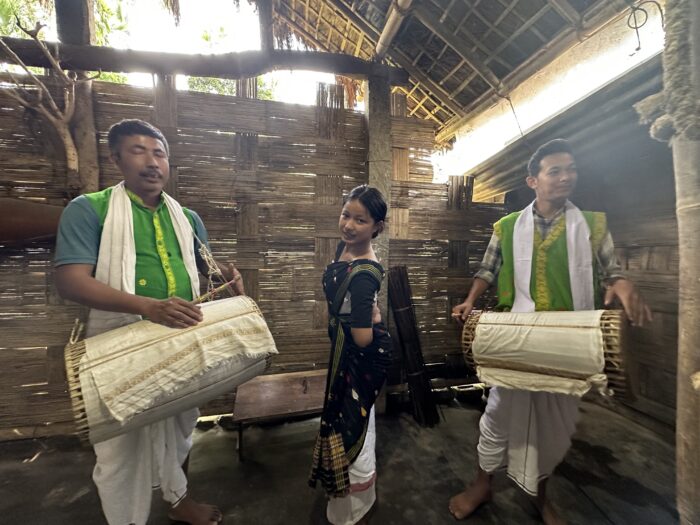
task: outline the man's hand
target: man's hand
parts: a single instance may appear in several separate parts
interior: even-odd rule
[[[473,302],[468,299],[452,308],[452,318],[456,320],[460,325],[464,324],[464,323],[468,316],[474,308]]]
[[[152,322],[174,328],[184,328],[197,325],[203,318],[200,308],[192,303],[177,297],[173,297],[163,300],[150,300],[144,310],[145,317]]]
[[[645,322],[651,322],[652,318],[651,312],[649,308],[637,291],[633,283],[625,279],[618,279],[611,285],[607,289],[604,301],[606,307],[610,306],[618,298],[624,309],[633,326],[643,326]]]
[[[229,282],[235,279],[235,282],[231,285],[236,295],[245,295],[245,291],[241,273],[232,263],[228,263],[224,272],[222,267],[222,270],[224,274],[225,279]]]

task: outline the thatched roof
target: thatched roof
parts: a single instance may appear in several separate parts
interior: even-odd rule
[[[387,54],[388,61],[407,70],[411,78],[409,87],[397,88],[406,94],[409,114],[435,122],[441,140],[448,140],[467,117],[490,103],[498,96],[506,96],[512,87],[593,29],[628,7],[626,0],[414,0]],[[272,0],[276,38],[283,39],[291,32],[315,49],[351,54],[370,61],[374,56],[376,44],[392,5],[391,0]]]

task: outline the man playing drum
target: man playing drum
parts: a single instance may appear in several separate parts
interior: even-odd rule
[[[91,308],[87,326],[87,335],[92,336],[143,318],[173,328],[196,326],[202,319],[202,313],[191,301],[199,294],[198,269],[206,274],[206,267],[196,248],[199,242],[207,243],[207,233],[198,214],[179,205],[162,190],[169,179],[168,143],[160,130],[141,120],[124,120],[111,127],[108,136],[111,159],[123,177],[123,182],[99,192],[79,196],[66,207],[60,221],[56,251],[56,286],[61,296]],[[198,503],[189,496],[184,468],[192,442],[191,436],[199,413],[197,409],[191,410],[94,445],[96,461],[93,475],[109,525],[145,525],[149,515],[153,487],[160,487],[165,500],[171,504],[170,518],[195,525],[209,525],[222,521],[222,514],[216,507]],[[234,285],[236,294],[244,293],[239,272],[231,265],[219,269],[227,281],[237,279]]]
[[[631,282],[622,277],[614,252],[614,245],[603,213],[582,212],[568,200],[576,185],[577,171],[572,150],[566,141],[559,139],[543,144],[530,158],[526,183],[535,193],[535,201],[524,210],[506,216],[494,225],[494,232],[465,302],[454,307],[452,315],[459,322],[464,322],[480,296],[497,281],[498,309],[519,312],[566,310],[594,310],[619,300],[632,324],[639,326],[651,319],[651,313]],[[492,475],[496,470],[507,467],[508,474],[528,495],[535,496],[544,524],[563,523],[547,500],[545,493],[547,478],[562,460],[570,446],[578,415],[578,396],[492,387],[484,414],[480,420],[480,436],[477,449],[479,464],[476,480],[462,492],[451,498],[448,509],[458,519],[467,518],[482,504],[490,500]],[[603,286],[607,289],[603,298]]]

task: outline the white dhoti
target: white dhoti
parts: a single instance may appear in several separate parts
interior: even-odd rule
[[[480,421],[480,436],[477,448],[480,468],[488,473],[507,467],[508,476],[516,482],[523,490],[532,495],[537,495],[538,483],[549,476],[563,459],[571,444],[571,437],[575,430],[578,417],[579,398],[576,396],[543,392],[533,392],[493,387],[490,392],[486,409]]]
[[[145,525],[149,517],[153,489],[160,487],[164,499],[174,506],[187,494],[187,480],[182,467],[192,445],[191,435],[199,414],[196,408],[183,413],[94,445],[97,460],[93,473],[93,479],[98,489],[104,513],[109,525]]]
[[[368,427],[364,444],[358,456],[349,468],[350,488],[350,494],[344,497],[330,498],[327,507],[327,520],[334,525],[353,525],[362,519],[372,507],[376,500],[376,457],[375,452],[376,438],[375,415],[374,407],[372,407],[369,417]]]
[[[480,420],[480,439],[477,447],[480,467],[488,474],[506,466],[508,475],[524,490],[531,495],[537,495],[539,482],[548,477],[563,459],[570,446],[578,417],[579,398],[571,395],[529,391],[492,387],[485,412]],[[569,274],[574,310],[594,310],[592,251],[590,241],[590,231],[583,214],[567,200],[565,215]],[[512,312],[534,312],[535,304],[530,293],[532,258],[534,235],[533,203],[522,211],[515,224],[513,237],[514,279],[515,293]]]

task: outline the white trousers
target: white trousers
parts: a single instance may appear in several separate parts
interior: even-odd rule
[[[477,448],[480,466],[485,472],[490,473],[507,466],[507,473],[524,491],[532,495],[537,495],[538,483],[549,476],[563,459],[571,444],[571,437],[575,430],[578,417],[579,398],[571,395],[526,391],[493,387],[490,392],[486,409],[480,420],[480,436]]]
[[[165,500],[172,504],[179,502],[187,493],[187,480],[182,467],[192,445],[191,435],[199,414],[198,409],[191,409],[180,414],[94,445],[97,460],[93,473],[93,479],[97,487],[105,516],[109,525],[145,525],[149,517],[153,489],[160,487]]]
[[[376,500],[376,457],[375,453],[376,439],[375,412],[372,406],[369,417],[368,427],[364,443],[359,455],[349,468],[349,474],[351,489],[350,494],[344,497],[330,498],[327,507],[327,520],[334,525],[355,525],[371,508]]]

